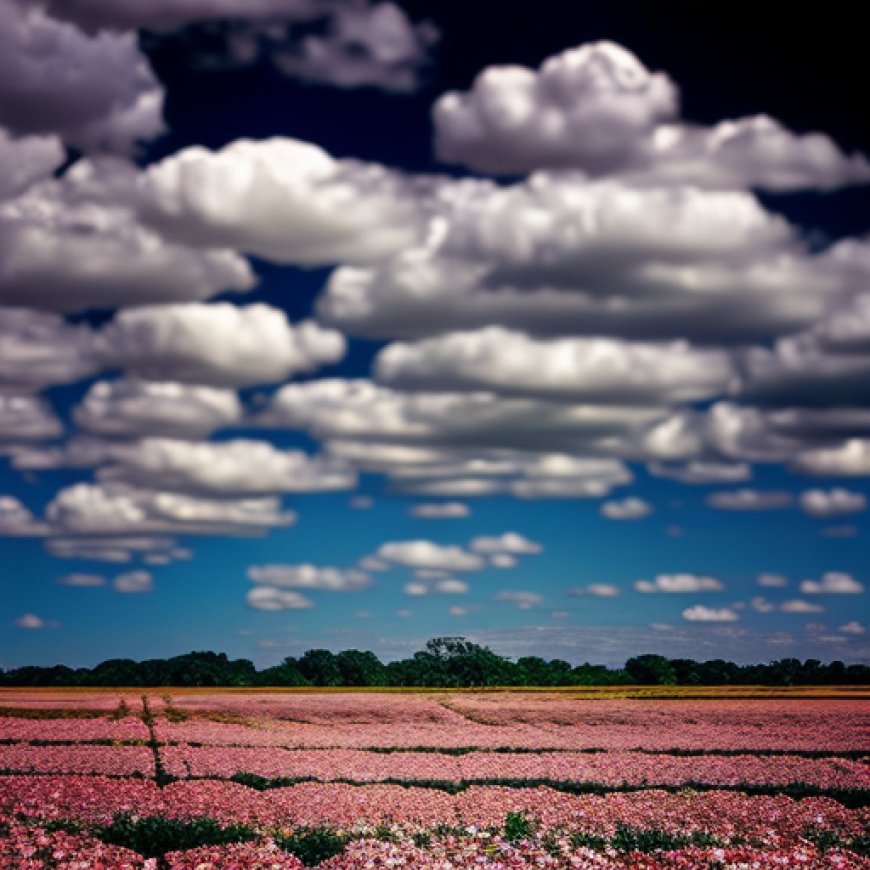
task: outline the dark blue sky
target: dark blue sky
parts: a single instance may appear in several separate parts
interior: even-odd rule
[[[320,2],[215,21],[209,0],[139,9],[136,1],[74,0],[26,10],[15,0],[0,0],[0,74],[0,272],[0,625],[0,666],[159,656],[209,648],[268,663],[315,646],[372,648],[386,658],[405,655],[436,634],[464,634],[507,655],[535,654],[613,664],[640,652],[755,662],[790,656],[866,662],[870,448],[870,130],[859,102],[862,43],[836,3],[811,19],[681,3],[564,4]],[[40,84],[28,37],[42,35],[59,70],[75,65],[82,75]]]

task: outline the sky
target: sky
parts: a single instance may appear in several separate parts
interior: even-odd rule
[[[0,0],[0,667],[157,657],[210,648],[266,666],[314,647],[372,649],[386,661],[408,655],[436,635],[463,635],[508,656],[535,655],[616,665],[639,653],[757,663],[788,657],[868,662],[870,404],[870,124],[860,102],[862,38],[836,3],[786,25],[777,14],[679,2],[598,4],[336,0]]]

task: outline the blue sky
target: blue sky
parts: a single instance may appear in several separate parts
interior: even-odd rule
[[[609,12],[520,13],[492,33],[492,6],[463,15],[450,3],[331,2],[238,4],[192,3],[81,0],[45,5],[0,1],[0,286],[0,667],[154,657],[210,648],[269,664],[312,647],[373,649],[386,660],[406,655],[437,634],[462,634],[511,656],[529,654],[615,664],[641,652],[752,662],[791,656],[866,662],[870,452],[869,137],[845,83],[858,70],[848,50],[809,79],[802,60],[814,41],[850,40],[831,22],[808,26],[776,52],[734,12],[715,28],[689,15],[654,20],[634,3]],[[45,82],[42,68],[79,71]]]

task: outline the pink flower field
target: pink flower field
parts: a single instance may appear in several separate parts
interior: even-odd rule
[[[368,694],[190,692],[126,697],[127,710],[118,711],[118,695],[80,693],[77,708],[64,696],[18,690],[3,708],[23,713],[0,718],[0,868],[141,868],[145,870],[231,868],[440,868],[868,868],[870,705],[863,700],[585,700],[546,694]],[[102,715],[75,719],[76,709],[102,711]]]

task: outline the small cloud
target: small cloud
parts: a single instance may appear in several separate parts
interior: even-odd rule
[[[541,545],[528,539],[522,535],[514,532],[507,532],[499,536],[484,536],[475,538],[470,545],[470,549],[478,553],[489,554],[507,553],[516,555],[537,554],[541,553],[543,549]]]
[[[799,599],[794,599],[783,602],[780,606],[780,610],[787,613],[819,613],[824,611],[823,607],[819,605]]]
[[[656,622],[650,624],[651,628],[656,631],[668,631],[672,630],[673,626],[671,624]]]
[[[246,602],[249,608],[257,610],[268,611],[299,610],[313,608],[315,603],[300,593],[293,590],[280,589],[264,586],[259,586],[252,589],[247,593]]]
[[[751,599],[750,605],[754,610],[761,613],[768,613],[776,610],[776,605],[761,596],[756,596]]]
[[[668,575],[658,575],[654,581],[640,580],[633,585],[636,590],[643,593],[693,593],[707,591],[720,591],[725,588],[719,579],[708,576],[699,576],[687,573]]]
[[[800,585],[800,591],[805,594],[861,594],[864,590],[864,586],[856,580],[849,574],[842,572],[826,572],[820,581],[804,580]]]
[[[684,537],[686,533],[684,528],[681,526],[674,524],[675,525],[670,525],[665,529],[665,533],[668,537],[675,538],[680,538]]]
[[[148,572],[144,571],[132,571],[116,576],[112,582],[112,586],[115,591],[120,593],[129,594],[145,593],[152,591],[154,587],[152,575]]]
[[[449,611],[450,615],[459,617],[467,614],[467,609],[463,607],[459,606],[450,606]]]
[[[601,515],[609,519],[618,520],[630,520],[639,519],[649,515],[653,509],[651,505],[643,499],[635,497],[627,497],[623,499],[605,502],[600,509]]]
[[[14,623],[17,627],[30,630],[36,630],[45,628],[47,625],[46,621],[40,617],[32,613],[25,613],[16,619]]]
[[[412,611],[407,609],[400,609],[396,611],[396,616],[400,618],[410,618],[412,615]]]
[[[411,515],[418,518],[431,519],[464,518],[470,516],[470,510],[467,505],[460,502],[445,502],[441,503],[422,503],[414,506],[408,511]]]
[[[370,555],[359,560],[358,565],[363,571],[376,572],[389,571],[392,567],[388,562],[375,556]]]
[[[58,577],[57,584],[72,587],[101,587],[107,585],[107,579],[99,575],[83,573],[72,573],[59,578]]]
[[[866,629],[861,623],[855,620],[853,620],[841,626],[836,630],[845,634],[860,635],[865,633]]]
[[[757,582],[759,586],[769,588],[777,588],[786,587],[788,584],[788,578],[781,574],[768,572],[763,572],[757,576]]]
[[[360,619],[367,619],[371,618],[371,613],[367,611],[363,610],[359,610],[354,613],[355,618]]]
[[[494,567],[502,569],[510,569],[515,567],[518,563],[516,557],[508,553],[495,553],[489,557],[490,564]]]
[[[569,618],[571,612],[560,610],[552,610],[550,616],[554,619],[565,619]]]
[[[682,611],[682,617],[688,621],[709,622],[733,622],[738,620],[739,616],[733,609],[727,608],[711,608],[701,605],[696,605]]]
[[[850,491],[844,488],[835,488],[830,490],[815,489],[803,492],[800,497],[800,506],[807,513],[812,516],[823,518],[866,511],[867,501],[863,494]]]
[[[742,489],[714,492],[706,498],[708,506],[718,509],[739,511],[772,510],[790,507],[792,503],[792,494],[786,491]]]
[[[349,501],[349,505],[352,509],[359,510],[367,510],[372,508],[374,504],[374,500],[368,496],[354,496]]]
[[[436,582],[434,587],[435,591],[444,594],[466,594],[469,590],[469,584],[462,580],[455,578],[446,578]]]
[[[404,585],[403,590],[407,595],[414,596],[425,596],[430,592],[429,587],[426,583],[420,582],[409,582]]]
[[[585,596],[608,597],[618,596],[620,592],[619,588],[613,584],[594,583],[583,586],[574,587],[567,592],[572,596]]]
[[[509,590],[500,591],[496,596],[496,600],[514,603],[520,609],[525,610],[529,610],[543,602],[543,596],[529,591]]]

